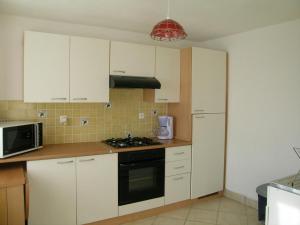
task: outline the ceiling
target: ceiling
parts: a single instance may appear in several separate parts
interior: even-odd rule
[[[170,17],[176,20],[182,24],[188,34],[188,39],[192,41],[203,41],[249,30],[275,24],[294,19],[300,18],[300,0],[170,0]],[[0,0],[0,12],[10,14],[74,23],[106,27],[138,32],[145,33],[150,33],[153,25],[166,17],[167,11],[167,0]]]

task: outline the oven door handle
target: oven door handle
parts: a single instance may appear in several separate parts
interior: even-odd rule
[[[150,165],[164,164],[165,159],[164,161],[164,159],[159,159],[159,160],[143,161],[136,162],[132,163],[119,163],[119,166],[122,167],[133,167],[140,166],[138,167],[142,166],[142,167]]]

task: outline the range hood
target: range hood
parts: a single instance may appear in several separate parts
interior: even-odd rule
[[[110,88],[135,88],[154,89],[159,89],[161,88],[161,84],[160,83],[156,78],[152,77],[142,77],[130,76],[110,75],[110,79],[109,84]]]

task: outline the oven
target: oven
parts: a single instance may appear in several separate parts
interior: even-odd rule
[[[119,206],[142,201],[156,198],[164,196],[164,188],[165,166],[165,148],[159,149],[147,150],[124,152],[118,154],[118,168],[119,172],[118,179],[118,200]]]

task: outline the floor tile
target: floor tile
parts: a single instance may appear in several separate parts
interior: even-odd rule
[[[248,216],[247,219],[247,225],[261,225],[262,223],[258,221],[257,215],[255,216]]]
[[[164,217],[159,217],[155,220],[154,225],[184,225],[185,221],[186,220],[176,219]]]
[[[198,209],[191,209],[189,214],[187,220],[192,221],[196,221],[208,223],[215,224],[217,220],[217,211],[213,211]]]
[[[242,204],[236,201],[230,199],[224,198],[223,198],[220,203],[220,208],[218,209],[222,212],[228,212],[242,214],[246,215],[246,207]]]
[[[258,211],[255,209],[251,207],[246,207],[246,213],[247,215],[256,216],[258,215]]]
[[[220,199],[212,199],[214,200],[201,201],[192,205],[192,209],[193,208],[208,210],[218,210],[220,205]]]
[[[214,225],[210,223],[205,223],[197,221],[185,221],[187,222],[183,225]]]
[[[128,223],[121,225],[217,225],[261,225],[257,218],[257,210],[251,207],[246,206],[236,201],[226,198],[221,198],[217,199],[213,199],[205,201],[202,200],[193,204],[192,206],[187,206],[187,207],[160,214],[156,216]]]
[[[150,217],[140,220],[134,221],[127,223],[121,225],[152,225],[156,219],[157,217],[155,216],[154,217]]]
[[[186,219],[190,210],[190,208],[188,207],[180,209],[179,209],[172,211],[164,213],[159,215],[161,217],[165,217],[179,219]]]
[[[217,223],[219,225],[247,225],[247,217],[244,215],[232,213],[219,212]]]

